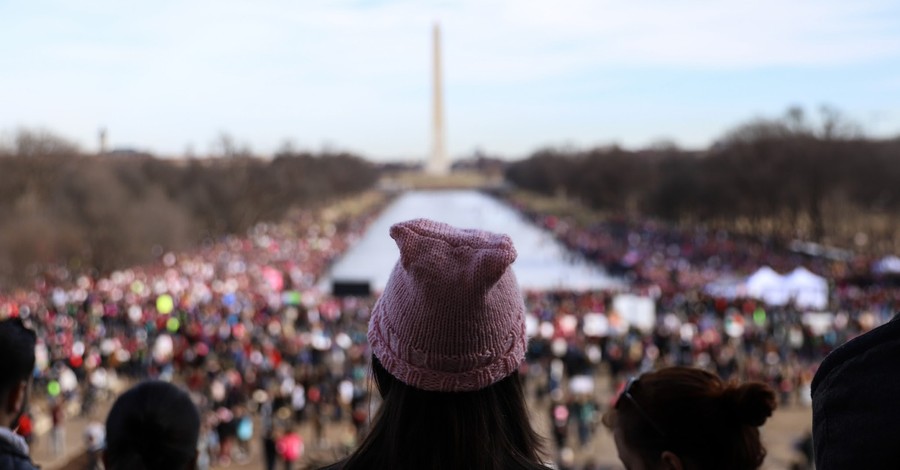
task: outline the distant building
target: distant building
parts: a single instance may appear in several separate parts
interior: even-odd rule
[[[446,154],[445,141],[443,107],[442,79],[441,62],[440,33],[439,25],[435,23],[433,31],[433,83],[432,148],[432,152],[426,164],[426,173],[434,175],[447,175],[450,170],[450,163]]]

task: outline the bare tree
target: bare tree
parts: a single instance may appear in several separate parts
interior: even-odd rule
[[[59,136],[44,130],[36,130],[20,129],[14,137],[13,154],[22,157],[30,157],[54,155],[76,155],[79,151],[77,145]]]

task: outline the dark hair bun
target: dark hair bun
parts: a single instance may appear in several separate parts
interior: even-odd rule
[[[762,426],[772,414],[777,405],[775,392],[766,384],[759,382],[751,382],[738,385],[728,385],[724,391],[722,397],[733,410],[735,416],[741,424],[757,427]]]

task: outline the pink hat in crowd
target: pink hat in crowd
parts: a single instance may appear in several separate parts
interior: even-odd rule
[[[479,390],[499,381],[517,370],[524,359],[526,344],[523,297],[510,266],[517,254],[509,236],[479,230],[463,229],[425,219],[417,219],[393,225],[389,233],[399,246],[401,254],[382,295],[374,307],[368,330],[368,339],[374,354],[389,373],[401,381],[415,388],[431,391],[454,392]]]

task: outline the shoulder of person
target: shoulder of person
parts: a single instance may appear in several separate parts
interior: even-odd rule
[[[824,359],[816,374],[811,387],[813,427],[813,440],[817,469],[846,468],[886,468],[884,463],[900,461],[900,448],[896,444],[896,433],[885,432],[885,429],[895,429],[900,415],[900,362],[900,321],[893,320],[849,341],[835,350]]]
[[[5,447],[0,447],[0,469],[9,470],[38,470],[38,467],[36,467],[29,457],[24,455],[13,449]]]
[[[323,467],[319,468],[319,470],[341,470],[343,466],[343,461],[339,462],[337,462],[333,464]]]
[[[877,354],[878,350],[900,347],[900,314],[888,322],[847,342],[830,353],[822,362],[814,377],[811,387],[812,395],[816,395],[821,386],[837,376],[847,374],[842,374],[848,365],[853,365],[858,368],[863,363],[873,366],[872,372],[877,372],[878,362],[888,358],[872,357],[873,353]],[[859,370],[863,374],[866,370]],[[894,358],[890,358],[892,363]]]
[[[8,442],[6,436],[0,435],[0,456],[13,458],[18,458],[28,460],[30,461],[30,457],[17,448],[17,447],[10,442]],[[7,428],[3,428],[5,433],[11,433]]]

